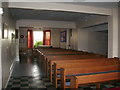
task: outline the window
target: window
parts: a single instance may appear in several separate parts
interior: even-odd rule
[[[34,46],[44,45],[43,44],[43,31],[33,31],[34,38],[33,42]]]

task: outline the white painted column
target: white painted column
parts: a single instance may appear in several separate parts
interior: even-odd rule
[[[19,27],[16,27],[18,31],[18,39],[16,39],[16,61],[20,61],[19,56]]]
[[[112,10],[112,15],[108,17],[108,55],[109,59],[111,57],[118,57],[118,8],[117,7],[113,9]]]
[[[1,53],[2,41],[2,15],[0,13],[0,90],[2,89],[2,64]],[[2,4],[0,0],[0,9],[2,6]]]
[[[20,61],[19,56],[19,39],[17,39],[16,42],[16,61]]]
[[[66,49],[71,49],[69,48],[70,42],[70,30],[69,29],[65,30],[67,31],[66,36],[67,36],[66,39]]]

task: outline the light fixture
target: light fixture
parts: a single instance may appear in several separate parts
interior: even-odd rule
[[[2,16],[3,12],[3,8],[0,8],[0,13]]]

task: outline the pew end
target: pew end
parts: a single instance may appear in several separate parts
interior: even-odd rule
[[[96,90],[100,90],[100,83],[105,82],[116,80],[120,80],[120,76],[119,78],[120,74],[120,72],[114,72],[110,73],[98,74],[89,75],[79,76],[70,76],[70,88],[78,88],[79,85],[87,84],[85,85],[90,84],[95,84],[96,86]]]
[[[78,81],[78,80],[76,76],[71,76],[69,77],[70,79],[70,87],[71,89],[75,89],[78,88],[78,83],[77,85]]]
[[[61,82],[61,86],[62,88],[66,88],[65,82],[66,84],[66,80],[65,76],[66,78],[65,73],[65,69],[63,68],[59,69],[62,70],[60,72],[61,78],[60,76]]]
[[[76,83],[78,83],[78,78],[75,76],[70,76],[70,88],[71,90],[75,89],[73,90],[78,90],[78,87],[81,86],[83,86]],[[101,90],[100,87],[100,83],[96,83],[96,90]],[[82,85],[84,86],[84,84]],[[89,84],[88,83],[88,85],[89,85]],[[90,83],[90,85],[91,85],[91,84]]]
[[[58,87],[57,82],[57,66],[55,62],[54,65],[54,80],[53,84],[55,87],[56,89]]]

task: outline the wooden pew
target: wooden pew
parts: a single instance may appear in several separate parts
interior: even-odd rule
[[[90,54],[91,53],[80,51],[70,50],[55,48],[40,48],[42,49],[37,49],[38,53],[38,57],[39,61],[38,61],[40,65],[43,69],[43,71],[45,74],[45,76],[48,76],[48,61],[47,63],[46,59],[50,60],[48,58],[52,57],[53,56],[57,56],[62,57],[60,56],[65,56],[70,55],[68,56],[73,55],[83,55]],[[87,55],[86,59],[88,57]],[[98,54],[94,54],[95,55],[96,55]],[[92,56],[93,54],[93,52],[92,54]]]
[[[39,54],[39,58],[40,56],[39,60],[43,60],[41,61],[44,62],[44,60],[48,57],[62,55],[72,55],[79,54],[77,55],[85,54],[89,54],[87,52],[79,51],[67,50],[57,49],[59,50],[54,49],[56,50],[53,49],[52,51],[52,49],[49,51],[50,50],[46,51],[40,51],[38,48],[37,50]]]
[[[49,75],[49,78],[52,84],[52,75],[53,73],[52,68],[53,70],[52,65],[55,63],[67,63],[65,64],[69,63],[73,63],[80,62],[78,61],[82,59],[95,58],[105,58],[99,55],[69,55],[65,56],[54,56],[53,58],[47,59],[46,63],[47,61],[46,67],[47,71],[46,69],[47,75]]]
[[[76,56],[82,55],[83,53],[79,53],[79,54],[78,53],[76,54],[76,53],[73,53],[73,52],[71,53],[71,52],[68,53],[68,52],[67,53],[66,52],[62,52],[58,54],[48,54],[48,55],[45,55],[41,57],[42,61],[39,61],[42,62],[43,68],[45,73],[46,72],[45,75],[47,77],[48,76],[48,68],[49,66],[48,66],[49,60],[51,60],[52,59],[53,60],[53,59],[59,59],[60,61],[61,59],[68,59],[69,58],[69,56],[72,57],[74,59]],[[99,55],[95,55],[95,57],[98,57]],[[93,54],[91,55],[89,57],[93,56]],[[82,57],[86,57],[86,56],[82,56]],[[75,55],[75,57],[74,56]],[[57,53],[57,52],[56,52]],[[87,57],[88,57],[88,56]],[[61,58],[62,57],[62,58]]]
[[[41,54],[39,56],[40,58],[38,59],[40,59],[39,63],[42,63],[43,71],[43,72],[47,72],[46,71],[47,68],[46,63],[46,59],[50,58],[48,57],[57,56],[64,56],[71,55],[75,55],[88,54],[87,52],[79,51],[66,50],[65,52],[65,50],[61,51],[58,52],[58,49],[56,53],[56,51],[54,51],[50,53],[43,53],[45,54],[41,53],[40,52],[39,50],[37,51]],[[48,75],[49,74],[45,73],[46,78]],[[64,52],[63,53],[63,51],[64,51]]]
[[[76,54],[80,55],[83,54],[81,55],[85,54],[83,55],[88,54],[92,54],[94,53],[90,53],[81,51],[69,50],[64,49],[60,49],[56,48],[58,49],[54,48],[44,48],[40,49],[37,49],[37,50],[40,55],[40,57],[43,57],[39,60],[44,60],[44,57],[46,59],[48,57],[62,55],[78,55]]]
[[[105,58],[98,58],[96,59],[81,59],[79,60],[75,63],[76,62],[72,63],[74,62],[70,63],[66,62],[62,63],[54,63],[54,85],[57,89],[57,82],[60,78],[57,77],[57,76],[59,73],[60,68],[77,68],[82,66],[86,66],[93,65],[91,66],[98,65],[107,65],[109,63],[113,63],[114,60],[119,60],[116,58],[113,59],[112,57],[111,59]],[[107,63],[104,63],[105,62]]]
[[[45,49],[42,49],[44,50],[38,49],[38,51],[41,51],[39,52],[45,55],[50,54],[54,54],[67,53],[79,53],[84,51],[78,51],[72,50],[60,49],[49,48]],[[88,53],[87,51],[86,53]]]
[[[77,88],[79,87],[77,86],[88,84],[93,84],[97,85],[96,89],[98,90],[102,90],[100,88],[100,83],[110,81],[116,80],[120,80],[120,69],[115,67],[117,67],[117,65],[113,67],[114,66],[110,66],[117,69],[113,69],[117,71],[114,71],[112,73],[112,71],[108,73],[101,73],[88,75],[78,76],[70,76],[70,88],[72,89],[79,90]],[[105,67],[107,67],[106,65]],[[101,67],[102,69],[102,66]],[[108,69],[109,71],[109,68]]]
[[[86,75],[84,74],[89,75],[88,73],[95,73],[93,74],[100,72],[108,72],[113,71],[120,70],[119,68],[120,62],[117,61],[119,60],[114,60],[116,59],[112,60],[107,60],[103,62],[106,64],[103,64],[102,60],[101,62],[88,62],[85,64],[86,63],[81,63],[83,64],[79,66],[81,67],[75,68],[70,67],[72,68],[62,68],[61,71],[61,75],[60,73],[61,77],[60,76],[61,80],[61,87],[64,88],[68,88],[68,86],[66,86],[66,79],[68,79],[69,78],[70,80],[70,76],[74,75],[72,76]],[[88,65],[86,64],[89,63]],[[92,64],[94,63],[95,65]]]

